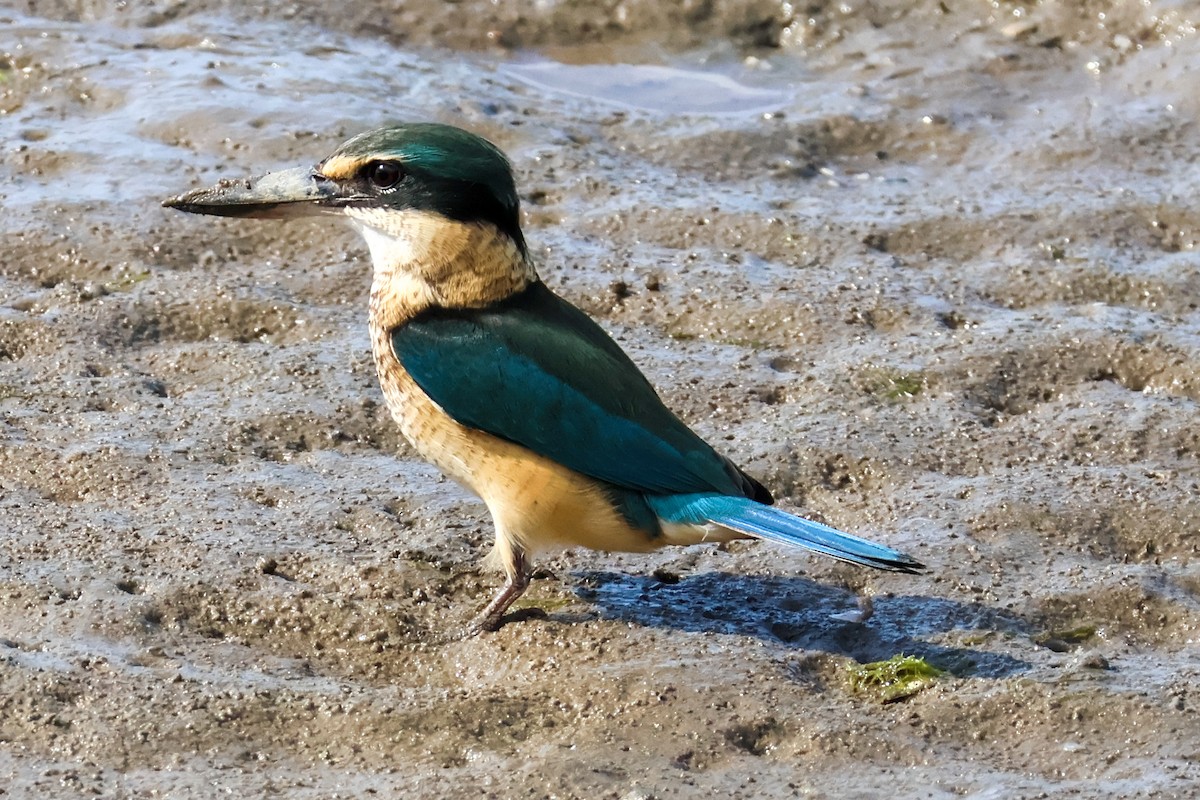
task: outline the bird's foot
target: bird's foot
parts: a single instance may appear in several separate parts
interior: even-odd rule
[[[465,627],[463,638],[486,631],[493,632],[499,629],[505,622],[505,614],[514,601],[522,595],[530,583],[530,579],[523,556],[516,558],[516,571],[509,575],[502,589],[474,620]],[[540,609],[522,609],[510,616],[510,621],[515,621],[514,617],[522,619],[539,615],[545,617],[545,612]]]

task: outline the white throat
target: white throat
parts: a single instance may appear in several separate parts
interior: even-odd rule
[[[356,221],[356,227],[362,235],[368,248],[375,273],[378,274],[382,271],[394,271],[396,267],[416,262],[418,255],[410,237],[403,235],[398,236]]]
[[[428,261],[431,249],[439,233],[441,218],[418,211],[386,211],[379,209],[352,209],[345,211],[362,235],[368,247],[376,274],[382,271],[402,270]]]
[[[346,211],[368,246],[373,268],[373,277],[371,297],[372,320],[394,324],[396,320],[389,320],[393,313],[404,313],[442,303],[440,293],[429,281],[423,268],[428,265],[431,257],[431,238],[437,234],[420,221],[421,212],[383,212],[379,210],[353,209]]]

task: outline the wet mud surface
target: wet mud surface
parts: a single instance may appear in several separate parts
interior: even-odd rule
[[[1200,793],[1200,414],[1199,166],[1200,20],[1189,2],[1059,3],[672,4],[375,3],[337,14],[319,5],[18,3],[0,7],[0,205],[0,797],[695,797],[1192,797]],[[875,574],[751,541],[631,556],[577,551],[542,560],[524,620],[470,640],[447,636],[485,603],[499,579],[477,569],[493,535],[484,507],[411,455],[382,408],[364,323],[369,267],[357,237],[338,221],[285,224],[192,218],[159,208],[160,199],[203,183],[317,161],[349,135],[397,118],[451,121],[493,138],[515,160],[528,238],[547,282],[611,330],[684,418],[774,491],[784,505],[896,546],[932,566],[924,577]],[[848,667],[905,652],[948,671],[931,689],[891,705],[849,690]],[[871,620],[847,621],[861,594],[875,598]]]

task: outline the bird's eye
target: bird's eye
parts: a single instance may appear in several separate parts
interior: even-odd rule
[[[393,161],[377,161],[369,164],[366,169],[366,176],[373,185],[381,189],[388,189],[393,187],[402,179],[404,174],[400,165]]]

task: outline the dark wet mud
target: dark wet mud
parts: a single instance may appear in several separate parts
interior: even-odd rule
[[[1193,797],[1200,793],[1200,414],[1199,211],[1200,20],[1192,3],[647,3],[469,3],[325,5],[19,3],[0,8],[0,227],[0,797],[696,797]],[[387,417],[373,373],[364,319],[369,270],[364,246],[339,222],[279,224],[192,218],[159,208],[161,198],[221,178],[316,162],[349,135],[399,118],[450,121],[491,137],[515,160],[528,237],[546,281],[609,328],[687,421],[771,488],[786,506],[892,544],[932,566],[922,577],[875,574],[751,541],[630,556],[577,551],[545,559],[524,606],[545,612],[465,642],[445,637],[486,602],[498,579],[477,569],[493,535],[484,507],[412,455]],[[918,695],[889,705],[850,690],[848,668],[903,653],[922,656],[947,674]],[[875,615],[861,624],[846,615],[872,595]]]

